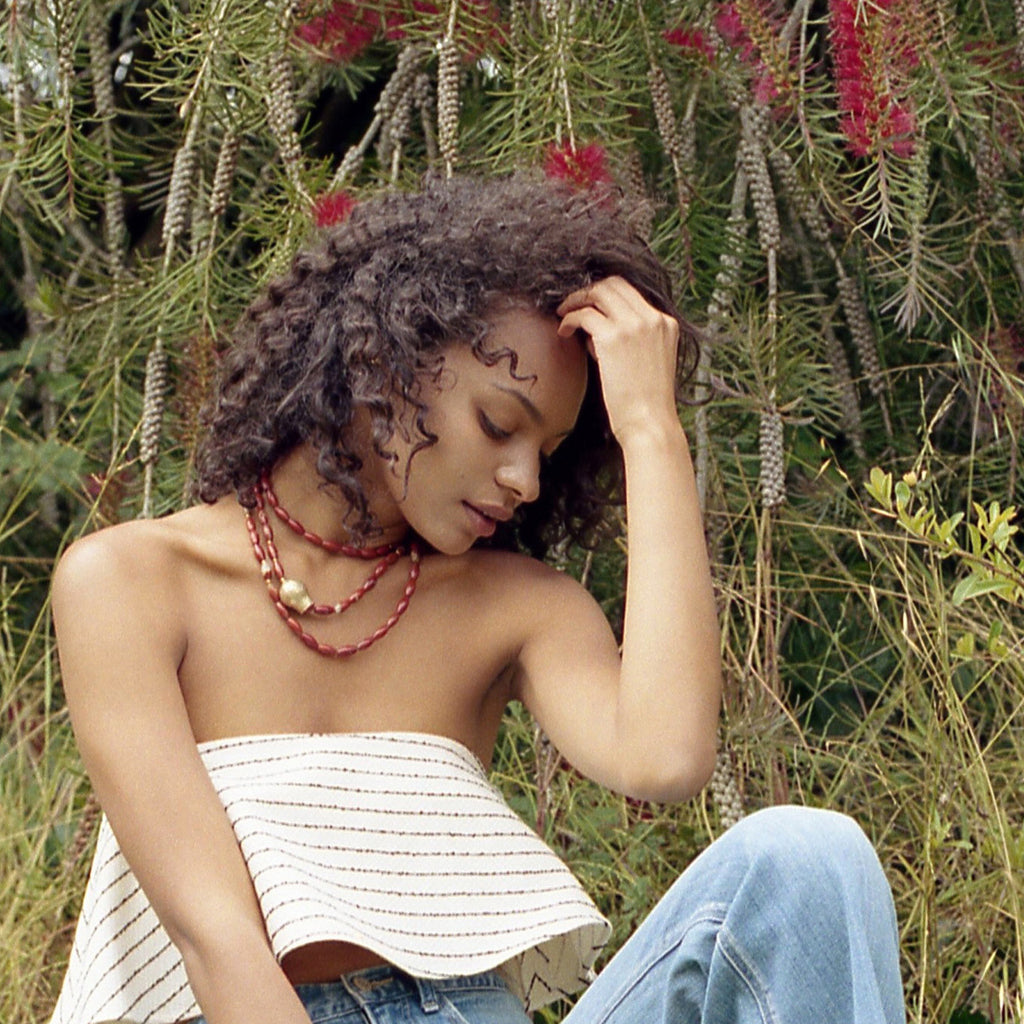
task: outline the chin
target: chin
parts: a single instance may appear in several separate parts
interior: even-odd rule
[[[444,555],[455,556],[466,553],[474,545],[476,538],[454,532],[443,534],[437,530],[419,530],[410,523],[411,531],[409,539],[417,539],[425,553],[435,553]]]
[[[457,556],[462,555],[473,549],[476,542],[473,537],[463,541],[452,540],[447,542],[437,543],[431,543],[431,547],[439,553],[444,555],[453,556]]]

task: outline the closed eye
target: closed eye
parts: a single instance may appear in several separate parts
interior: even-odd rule
[[[479,420],[481,428],[486,435],[494,440],[505,440],[512,436],[510,431],[507,431],[495,424],[482,410],[479,414]]]

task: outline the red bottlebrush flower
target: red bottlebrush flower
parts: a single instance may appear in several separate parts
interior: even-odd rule
[[[426,0],[412,0],[411,5],[403,0],[390,0],[386,7],[384,18],[385,30],[385,36],[388,40],[397,41],[404,39],[407,35],[405,27],[407,23],[410,6],[413,13],[431,16],[435,18],[440,16],[440,11],[437,5]]]
[[[575,149],[567,142],[560,145],[550,144],[547,150],[545,164],[545,173],[549,178],[566,181],[580,189],[588,189],[599,185],[612,183],[613,179],[606,166],[606,152],[601,145],[594,143]]]
[[[742,57],[747,60],[752,54],[754,48],[735,3],[730,2],[721,4],[714,20],[715,27],[725,43],[731,47],[740,51]]]
[[[763,105],[769,105],[780,97],[782,90],[779,89],[774,76],[768,68],[762,66],[755,72],[752,85],[754,97],[757,102]]]
[[[335,0],[327,12],[313,17],[297,26],[295,33],[297,37],[312,47],[326,59],[342,62],[352,61],[366,50],[372,42],[380,26],[380,15],[375,9],[366,5]]]
[[[911,100],[897,95],[909,69],[916,65],[916,51],[911,61],[905,35],[891,0],[876,0],[876,5],[869,13],[859,12],[856,0],[830,0],[831,45],[840,113],[840,129],[846,137],[849,151],[860,158],[885,153],[908,158],[914,151],[917,123]]]
[[[317,196],[313,205],[312,217],[317,227],[326,227],[340,223],[346,220],[357,203],[346,191],[335,191]]]
[[[456,21],[455,39],[464,62],[472,62],[483,54],[491,42],[501,43],[508,37],[509,27],[501,22],[499,12],[491,0],[463,0],[461,7],[465,16]],[[447,19],[447,4],[444,11],[440,5],[428,0],[394,0],[389,0],[384,16],[385,36],[390,40],[402,40],[407,34],[405,27],[410,16],[437,33],[445,31]]]
[[[786,114],[792,109],[786,98],[793,89],[791,69],[798,57],[792,45],[788,45],[781,39],[779,15],[768,0],[735,0],[719,5],[714,21],[715,27],[725,43],[736,51],[741,61],[751,69],[751,87],[755,101],[763,105],[775,107],[775,114]]]
[[[908,102],[901,103],[894,103],[887,111],[888,115],[881,131],[882,138],[886,141],[891,152],[900,157],[906,158],[912,156],[914,151],[917,125],[916,117]]]
[[[684,51],[704,58],[710,62],[714,60],[716,50],[707,37],[699,28],[678,26],[673,29],[663,32],[663,37],[668,43]]]

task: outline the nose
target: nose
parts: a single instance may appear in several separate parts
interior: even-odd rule
[[[536,500],[540,492],[539,476],[540,470],[539,455],[520,449],[515,452],[509,452],[507,457],[498,468],[495,475],[496,481],[501,488],[509,490],[515,495],[518,503],[528,503]]]

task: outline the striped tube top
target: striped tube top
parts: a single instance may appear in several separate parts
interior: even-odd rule
[[[498,969],[529,1011],[583,986],[611,928],[565,865],[507,805],[472,752],[455,740],[429,733],[291,734],[238,737],[199,744],[199,751],[233,827],[254,884],[273,951],[279,961],[291,950],[318,941],[345,941],[365,947],[413,976],[437,979]],[[169,1024],[200,1015],[180,958],[140,888],[103,819],[66,975],[50,1024],[95,1024],[117,1018],[145,1024]]]

